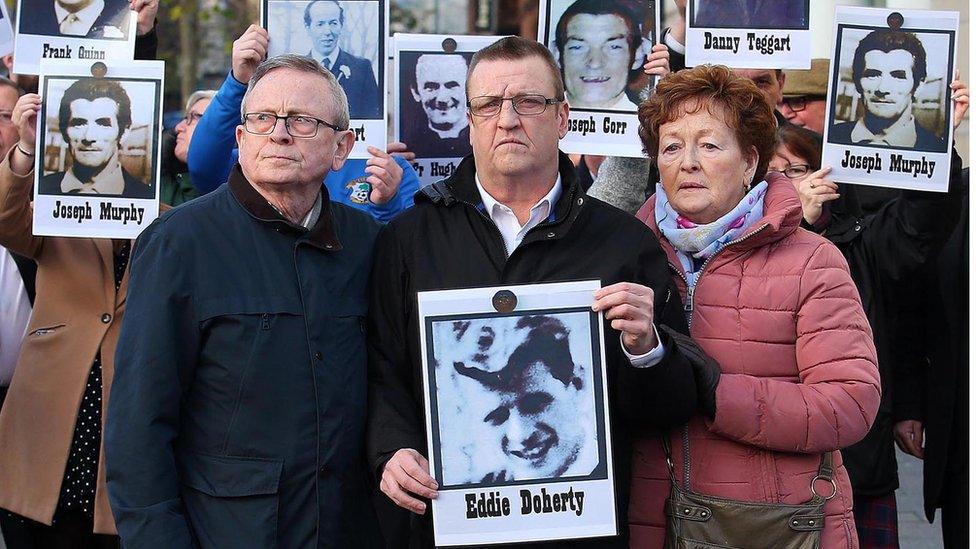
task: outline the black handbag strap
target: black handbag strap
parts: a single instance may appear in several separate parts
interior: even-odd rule
[[[822,454],[817,474],[811,480],[812,502],[830,500],[837,492],[836,482],[833,477],[834,473],[832,456],[832,452],[828,451]],[[670,433],[665,433],[662,437],[662,443],[671,483],[677,485],[677,480],[671,446]],[[685,447],[687,453],[684,457],[684,466],[686,484],[685,489],[690,490],[690,471],[691,467],[689,435],[687,425],[683,430],[683,438],[686,442]],[[829,482],[833,491],[827,496],[821,496],[816,489],[816,484],[818,480]]]

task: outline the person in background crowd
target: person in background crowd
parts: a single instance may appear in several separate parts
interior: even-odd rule
[[[0,410],[3,405],[26,332],[32,309],[32,305],[23,274],[18,263],[6,248],[0,247]]]
[[[162,164],[160,184],[160,201],[175,207],[198,196],[196,189],[191,182],[186,164],[187,154],[192,137],[198,122],[217,92],[213,90],[199,90],[192,93],[187,100],[184,117],[175,128],[175,139],[163,139],[169,145],[164,145],[164,152]]]
[[[0,155],[6,155],[19,139],[18,131],[12,120],[12,111],[18,99],[23,93],[21,89],[11,80],[0,76]]]
[[[34,177],[36,123],[42,97],[27,94],[19,99],[11,115],[20,137],[0,167],[0,245],[35,261],[37,273],[36,297],[27,333],[0,417],[0,526],[8,549],[32,549],[119,548],[115,526],[105,491],[101,437],[103,426],[102,410],[109,393],[114,367],[114,353],[126,297],[130,240],[32,236],[30,203]],[[156,54],[155,16],[159,5],[155,0],[133,0],[129,3],[137,18],[136,59],[153,59]]]
[[[822,135],[823,131],[827,104],[826,96],[828,84],[829,59],[813,59],[810,70],[784,70],[785,82],[782,101],[777,105],[778,112],[789,122],[815,132]]]
[[[242,103],[244,123],[236,130],[241,162],[235,166],[227,184],[160,217],[140,235],[133,261],[131,289],[116,356],[117,367],[106,429],[107,479],[111,503],[124,545],[144,549],[219,549],[243,547],[374,547],[378,530],[369,503],[363,457],[366,386],[366,348],[363,328],[373,244],[380,225],[365,213],[331,200],[321,181],[341,166],[354,144],[345,94],[333,75],[307,56],[283,55],[267,60],[254,70]]]
[[[897,421],[899,401],[917,402],[919,387],[896,389],[896,372],[909,370],[922,361],[920,349],[912,349],[905,341],[918,342],[917,335],[926,331],[926,325],[902,334],[903,319],[924,316],[927,303],[916,303],[913,297],[921,283],[916,272],[938,249],[958,220],[962,192],[961,160],[955,152],[948,193],[902,191],[873,211],[865,211],[860,202],[860,187],[835,183],[829,179],[829,167],[820,168],[821,135],[795,126],[783,126],[778,131],[779,144],[769,169],[783,173],[793,180],[803,207],[804,227],[821,234],[835,244],[845,256],[873,330],[882,384],[882,400],[878,415],[869,433],[864,439],[842,451],[854,491],[854,514],[861,546],[865,548],[889,548],[898,546],[898,528],[895,492],[898,486],[898,473],[894,450],[895,442],[907,449],[920,448],[921,435],[899,437]],[[950,84],[955,102],[953,121],[960,124],[968,108],[968,87],[957,78]]]
[[[850,484],[838,451],[867,434],[876,414],[881,395],[871,331],[853,283],[836,248],[821,237],[799,230],[801,205],[789,180],[777,174],[765,178],[774,151],[777,127],[769,100],[755,85],[722,66],[705,65],[670,75],[660,82],[654,95],[640,107],[641,137],[646,150],[654,156],[662,177],[655,194],[636,215],[655,232],[668,256],[685,308],[692,338],[721,368],[714,399],[704,413],[692,419],[686,430],[670,434],[676,470],[690,476],[690,488],[705,495],[755,502],[798,504],[809,501],[822,454],[831,452],[837,495],[826,502],[822,547],[855,547]],[[637,442],[630,516],[632,542],[635,547],[661,547],[665,533],[664,501],[669,491],[669,476],[659,437],[644,437]],[[827,496],[831,487],[815,486]]]
[[[383,492],[400,507],[416,514],[411,532],[397,531],[385,520],[387,540],[410,540],[411,546],[433,546],[428,499],[438,495],[425,454],[419,327],[414,296],[423,290],[600,278],[606,286],[595,293],[594,309],[603,311],[608,325],[605,329],[618,521],[626,521],[632,436],[637,432],[665,428],[685,422],[708,392],[699,394],[694,375],[709,376],[707,371],[696,371],[657,327],[666,324],[681,327],[684,323],[668,275],[661,250],[644,227],[633,218],[601,202],[586,198],[578,185],[573,164],[558,149],[558,140],[568,132],[569,111],[558,66],[544,45],[522,38],[509,36],[479,51],[472,59],[466,84],[473,153],[464,159],[451,177],[429,186],[417,195],[418,205],[388,224],[379,235],[374,263],[385,267],[373,270],[367,332],[369,344],[367,458]],[[627,533],[624,529],[619,536],[562,543],[576,547],[627,547]]]
[[[928,522],[934,522],[936,509],[940,509],[944,548],[969,547],[969,319],[968,233],[969,225],[969,168],[962,170],[959,221],[936,256],[925,265],[904,295],[917,297],[923,304],[924,315],[918,315],[918,308],[896,311],[897,321],[892,339],[922,332],[925,343],[923,356],[913,361],[900,360],[894,372],[894,393],[895,439],[902,451],[924,460],[923,471],[924,508]]]
[[[233,45],[231,71],[198,124],[188,152],[187,162],[192,182],[201,194],[209,193],[226,181],[238,154],[234,144],[234,132],[241,122],[240,106],[248,80],[267,53],[269,38],[267,30],[252,24]],[[381,222],[386,222],[413,205],[413,196],[419,188],[419,179],[407,160],[369,146],[371,158],[367,160],[349,160],[324,182],[329,192],[330,200],[365,211]]]

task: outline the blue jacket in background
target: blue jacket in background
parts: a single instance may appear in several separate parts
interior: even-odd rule
[[[241,120],[240,110],[246,86],[235,79],[232,74],[229,74],[199,121],[189,148],[187,162],[191,179],[201,195],[211,192],[227,180],[233,166],[238,160],[235,131]],[[411,165],[400,157],[394,158],[403,170],[402,180],[397,194],[389,202],[379,205],[368,201],[369,188],[366,182],[366,159],[348,159],[340,170],[329,172],[324,183],[333,202],[341,203],[366,212],[380,222],[387,222],[401,212],[413,206],[413,196],[419,189],[419,180]]]

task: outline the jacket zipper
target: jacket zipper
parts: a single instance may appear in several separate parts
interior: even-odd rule
[[[699,270],[700,274],[696,280],[694,285],[688,285],[688,293],[684,307],[690,337],[692,325],[694,306],[693,298],[696,289],[701,278],[704,274],[707,266],[719,253],[727,247],[745,240],[764,230],[769,224],[765,223],[753,231],[737,239],[730,241],[722,246],[704,262]],[[682,443],[684,462],[683,472],[685,488],[691,490],[690,443],[690,433],[689,424],[685,423],[683,430]],[[684,274],[668,260],[668,265],[684,279]]]

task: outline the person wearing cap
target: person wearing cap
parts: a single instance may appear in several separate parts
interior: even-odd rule
[[[784,71],[786,77],[782,100],[777,106],[778,111],[791,123],[813,131],[819,134],[823,134],[825,115],[827,104],[826,98],[827,92],[829,68],[829,59],[813,59],[809,70],[788,70]]]

